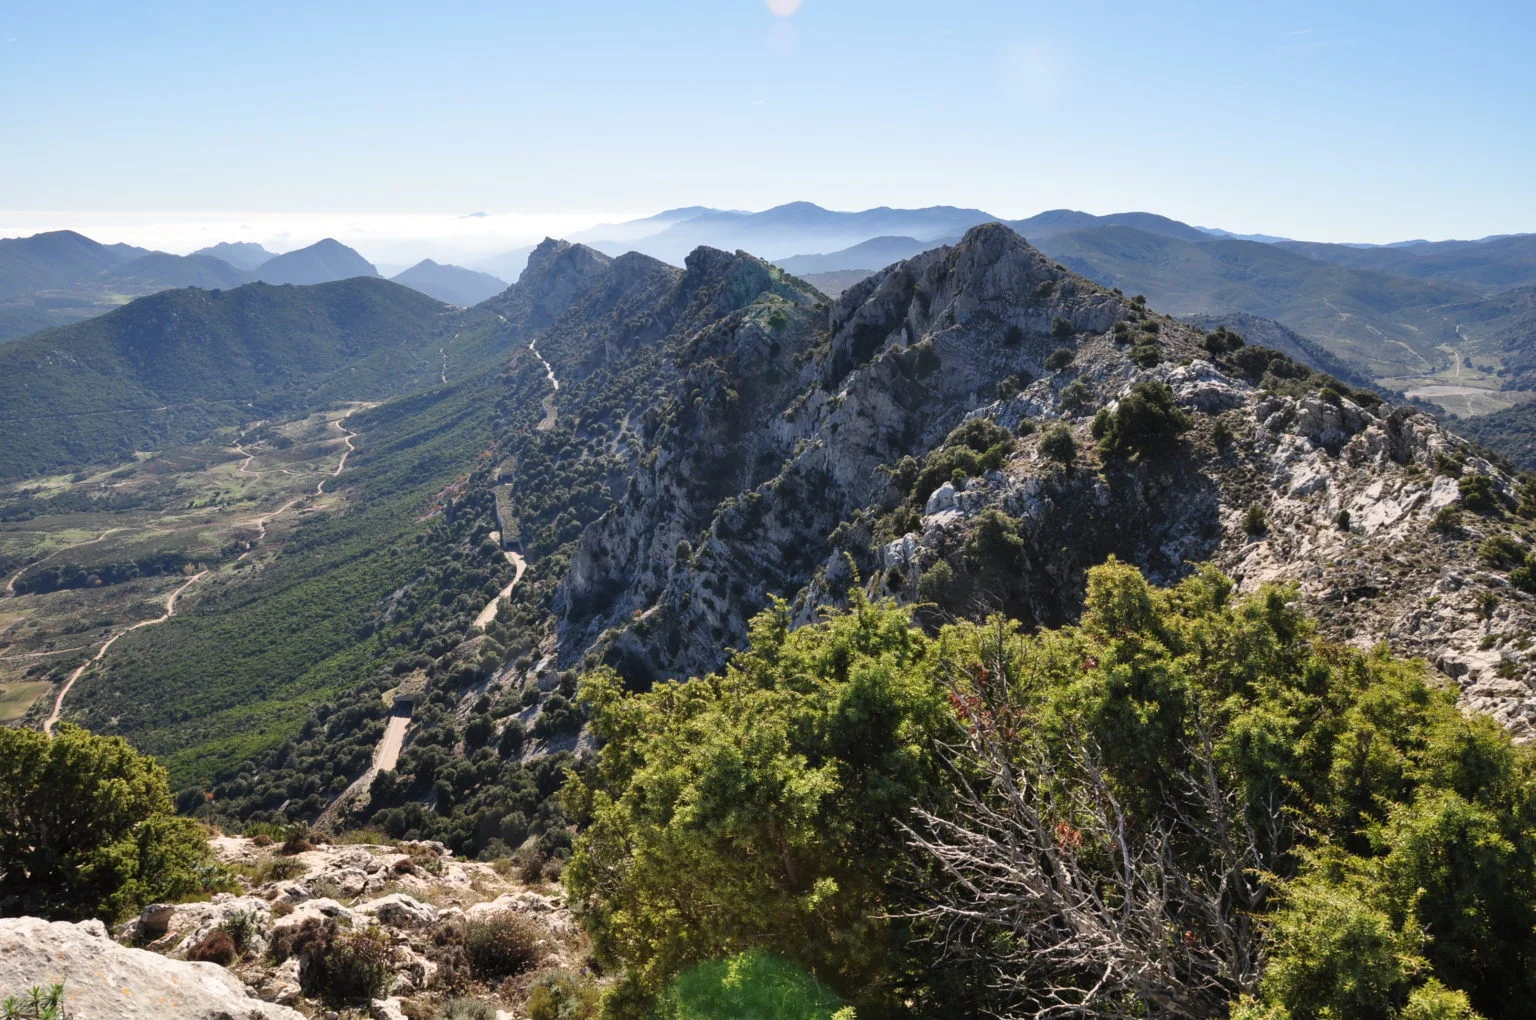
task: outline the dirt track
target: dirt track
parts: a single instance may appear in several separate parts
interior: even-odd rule
[[[120,638],[131,631],[164,622],[174,616],[176,599],[186,590],[209,573],[206,569],[191,577],[168,596],[165,602],[165,613],[157,618],[140,622],[123,629],[106,640],[93,656],[72,672],[55,696],[53,708],[43,725],[43,732],[50,735],[60,718],[64,701],[77,680],[88,668],[102,659],[113,644]],[[286,512],[296,504],[303,501],[304,497],[296,497],[274,510],[251,520],[258,527],[258,536],[248,549],[234,560],[237,564],[256,551],[266,537],[268,521]],[[323,494],[326,481],[340,475],[350,454],[356,450],[352,440],[358,436],[343,424],[354,412],[349,411],[333,423],[344,435],[346,447],[331,475],[317,483],[315,495]],[[100,541],[113,532],[124,529],[113,528],[83,545]],[[7,595],[14,596],[13,582],[21,575],[19,571],[7,584]],[[399,752],[398,742],[394,752],[397,757]],[[251,462],[248,456],[245,465]]]
[[[87,668],[99,661],[119,638],[132,631],[164,622],[175,615],[175,603],[179,596],[209,572],[205,570],[192,576],[168,595],[165,601],[165,611],[162,616],[134,624],[120,631],[104,642],[93,657],[77,668],[68,678],[56,695],[53,708],[43,725],[43,733],[50,735],[60,717],[64,701],[75,683]]]

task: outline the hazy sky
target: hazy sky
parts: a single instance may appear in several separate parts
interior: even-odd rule
[[[0,234],[64,225],[179,250],[222,235],[307,242],[327,233],[417,236],[481,248],[687,203],[757,209],[802,198],[837,209],[954,203],[1014,218],[1061,206],[1101,213],[1142,208],[1203,225],[1324,240],[1381,241],[1536,230],[1536,3],[1221,2],[954,0],[570,0],[470,3],[4,0],[0,5]],[[458,219],[475,210],[498,214],[484,222]]]

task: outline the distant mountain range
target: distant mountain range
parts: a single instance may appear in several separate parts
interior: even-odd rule
[[[206,255],[221,259],[238,269],[251,270],[274,257],[274,253],[267,250],[259,244],[248,242],[222,242],[193,252],[194,255]]]
[[[73,231],[55,231],[24,238],[0,239],[0,343],[35,331],[101,315],[133,298],[179,288],[230,289],[254,282],[309,285],[361,277],[378,278],[378,270],[356,251],[329,237],[302,249],[274,255],[256,243],[220,243],[183,256],[118,244],[104,245]],[[505,289],[505,283],[484,273],[426,261],[395,277],[401,284],[451,304],[473,304]]]
[[[457,266],[440,264],[430,259],[426,259],[392,277],[393,281],[412,288],[452,305],[473,306],[504,291],[509,284],[497,276]]]

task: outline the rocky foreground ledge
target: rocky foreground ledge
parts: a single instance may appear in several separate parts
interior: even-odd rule
[[[535,981],[580,968],[586,948],[557,885],[518,877],[514,862],[460,862],[439,843],[321,846],[288,855],[261,840],[220,836],[211,842],[220,859],[240,876],[242,894],[222,893],[205,902],[152,905],[111,933],[99,920],[71,923],[28,917],[0,919],[0,997],[23,994],[32,987],[64,984],[66,1013],[74,1020],[298,1020],[317,1017],[368,1017],[385,1020],[442,1015],[451,1003],[474,1003],[476,1017],[515,1017]],[[336,995],[323,975],[325,940],[364,932],[379,949],[384,978],[368,996]]]

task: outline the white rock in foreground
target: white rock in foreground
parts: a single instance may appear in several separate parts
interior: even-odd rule
[[[171,1018],[227,1015],[245,1020],[305,1020],[300,1012],[254,999],[236,977],[216,964],[171,960],[147,951],[122,947],[107,937],[105,928],[98,920],[75,924],[24,917],[0,919],[0,995],[20,994],[32,987],[64,983],[66,1011],[78,1020],[167,1020]]]

